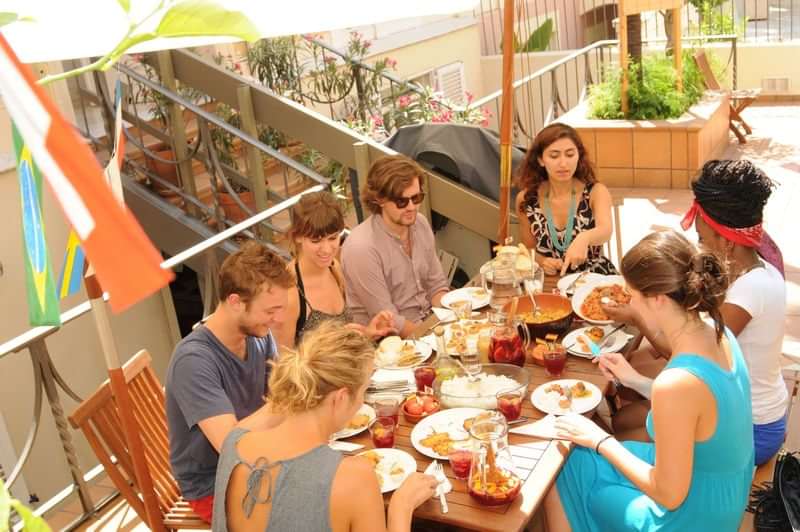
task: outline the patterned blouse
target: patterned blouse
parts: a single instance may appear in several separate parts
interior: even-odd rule
[[[560,252],[552,242],[547,226],[547,221],[543,205],[539,204],[538,191],[534,190],[526,193],[523,207],[530,224],[536,247],[536,253],[552,258],[563,258],[564,253]],[[586,183],[576,209],[572,236],[573,240],[579,233],[595,228],[595,221],[590,204],[590,196],[594,183]],[[613,263],[602,254],[602,246],[588,246],[587,261],[577,269],[585,270],[606,275],[613,275],[618,273]],[[563,241],[565,236],[566,228],[556,229],[557,237]]]

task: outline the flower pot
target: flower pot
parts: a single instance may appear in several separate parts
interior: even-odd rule
[[[251,216],[242,209],[231,195],[225,192],[219,192],[219,202],[225,214],[226,218],[235,223],[241,222]],[[246,191],[238,194],[240,200],[252,211],[256,212],[255,199],[252,191]]]
[[[153,158],[147,157],[146,160],[147,168],[162,179],[178,187],[181,186],[178,177],[177,165],[160,161]],[[160,183],[154,180],[151,181],[153,190],[163,197],[169,197],[176,196],[176,193]],[[155,155],[162,159],[173,161],[176,159],[173,151],[169,149],[160,149],[156,148],[154,151]]]

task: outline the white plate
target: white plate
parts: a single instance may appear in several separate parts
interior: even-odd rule
[[[574,379],[562,379],[549,382],[539,386],[531,393],[531,401],[534,407],[545,413],[557,415],[562,415],[570,413],[582,414],[590,411],[597,407],[602,399],[602,393],[598,387],[588,382],[584,381],[583,382],[587,389],[591,391],[591,395],[579,398],[573,397],[571,408],[565,409],[558,406],[557,402],[552,402],[548,400],[545,389],[554,384],[559,384],[563,386],[571,386],[580,381]]]
[[[577,273],[568,274],[561,278],[557,283],[557,288],[562,295],[566,296],[566,291],[572,283],[583,272],[575,272]],[[573,291],[588,283],[591,283],[606,276],[595,273],[587,273],[582,279],[573,289]]]
[[[467,299],[471,300],[473,310],[481,308],[489,304],[490,298],[490,293],[480,287],[465,287],[448,292],[442,297],[441,302],[442,306],[452,310],[451,304],[455,301]]]
[[[583,315],[581,311],[581,307],[584,301],[596,287],[603,286],[618,285],[624,287],[625,284],[623,276],[600,276],[600,278],[587,283],[575,290],[572,300],[572,307],[576,315],[585,321],[597,325],[605,325],[614,323],[614,320],[596,320],[590,319]]]
[[[417,464],[415,459],[408,453],[399,449],[391,448],[376,448],[368,451],[361,452],[357,456],[363,455],[367,453],[375,453],[381,456],[381,460],[375,468],[376,473],[382,478],[381,493],[386,493],[397,489],[409,475],[416,471]],[[402,474],[389,475],[389,471],[397,465],[401,466],[403,470]]]
[[[584,357],[592,358],[591,350],[585,349],[578,341],[579,336],[595,326],[591,326],[573,330],[567,334],[562,341],[562,345],[567,346],[572,346],[567,350],[572,354]],[[600,354],[617,352],[624,347],[628,340],[629,335],[620,329],[612,335],[613,341],[607,346],[600,350]],[[607,325],[600,327],[604,330],[604,334],[608,334],[614,327]],[[609,338],[605,337],[600,342],[604,342]]]
[[[435,413],[424,418],[415,425],[410,436],[413,447],[422,454],[431,458],[443,460],[448,460],[448,456],[439,455],[430,448],[421,444],[421,441],[435,432],[448,432],[451,438],[460,440],[468,438],[468,434],[463,428],[463,422],[467,419],[475,416],[485,411],[485,410],[477,408],[452,408]]]
[[[403,344],[413,344],[415,349],[419,354],[419,355],[412,364],[399,365],[397,362],[388,362],[382,359],[380,348],[376,350],[375,363],[376,367],[381,369],[400,370],[410,369],[421,365],[430,358],[433,350],[429,344],[425,342],[417,340],[403,340]]]
[[[369,416],[369,421],[361,427],[352,429],[344,428],[331,436],[331,440],[345,439],[361,433],[366,430],[371,422],[376,418],[376,414],[373,408],[366,404],[362,404],[362,405],[357,412],[356,415],[360,415],[364,414]]]

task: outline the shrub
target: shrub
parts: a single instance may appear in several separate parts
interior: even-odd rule
[[[641,66],[633,62],[629,62],[629,112],[627,117],[623,116],[621,109],[621,69],[616,69],[607,73],[604,81],[591,87],[589,91],[589,117],[597,119],[616,119],[653,120],[679,117],[700,99],[703,92],[702,75],[691,57],[691,52],[685,51],[683,55],[683,92],[676,91],[676,74],[672,58],[661,54],[644,56]]]

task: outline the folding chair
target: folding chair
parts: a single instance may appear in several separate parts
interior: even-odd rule
[[[730,109],[729,128],[736,136],[740,144],[746,143],[745,135],[753,133],[750,127],[741,116],[741,112],[749,106],[757,99],[761,91],[760,87],[755,89],[750,89],[727,91],[730,96]],[[712,70],[704,50],[700,50],[693,55],[694,59],[703,76],[705,87],[710,90],[726,90],[721,87]],[[736,123],[740,124],[745,133],[742,133]]]
[[[151,357],[147,351],[141,350],[123,368],[135,419],[139,427],[149,474],[161,512],[162,526],[157,528],[169,530],[192,529],[210,530],[210,526],[194,513],[182,496],[170,468],[164,391],[151,367]],[[157,524],[149,524],[134,473],[133,464],[109,381],[107,380],[75,410],[68,420],[74,428],[82,430],[93,451],[111,480],[142,520],[155,529]]]

